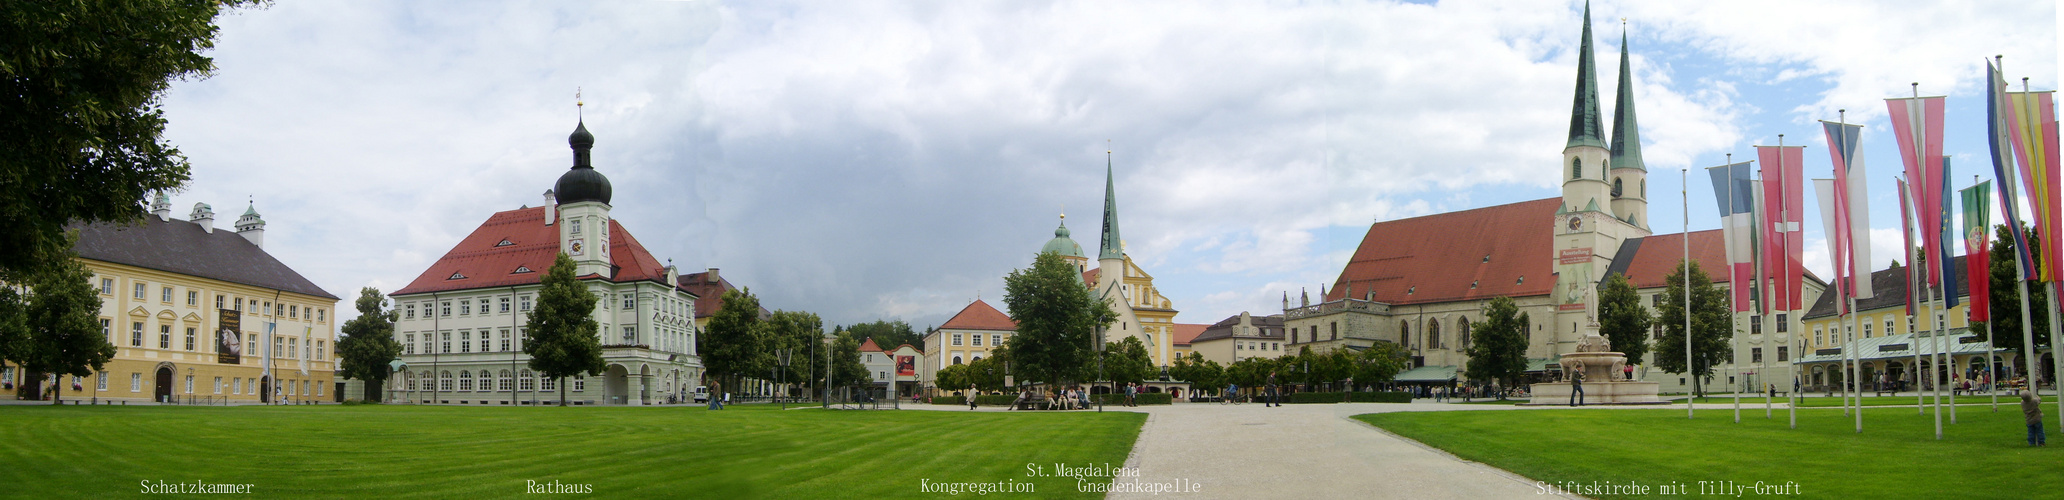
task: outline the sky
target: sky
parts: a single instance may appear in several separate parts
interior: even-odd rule
[[[425,2],[293,0],[222,16],[211,77],[177,82],[164,97],[168,139],[192,161],[193,180],[173,197],[176,218],[201,201],[232,214],[253,203],[268,222],[267,251],[336,296],[346,317],[360,286],[391,292],[406,285],[494,212],[535,205],[572,162],[565,138],[580,120],[597,136],[592,161],[615,185],[612,214],[655,256],[691,272],[712,268],[758,295],[767,308],[816,312],[830,324],[902,319],[921,329],[941,323],[978,297],[1001,307],[1003,276],[1029,264],[1066,213],[1074,239],[1094,254],[1108,164],[1127,250],[1180,312],[1177,323],[1212,323],[1237,313],[1279,314],[1282,296],[1332,283],[1373,222],[1559,196],[1561,152],[1567,136],[1584,4],[1578,1],[1302,2]],[[1876,256],[1896,254],[1899,220],[1892,179],[1902,170],[1883,99],[1913,95],[1948,95],[1947,142],[1957,177],[1992,178],[1982,108],[1984,60],[2002,54],[2007,78],[2041,90],[2057,88],[2059,16],[2054,2],[2000,1],[1825,2],[1751,0],[1728,2],[1599,2],[1591,6],[1603,112],[1610,127],[1623,29],[1630,52],[1655,232],[1692,231],[1719,227],[1712,188],[1700,169],[1755,155],[1752,145],[1806,144],[1807,178],[1832,176],[1819,119],[1863,124]],[[1807,210],[1807,266],[1829,275],[1817,210]]]

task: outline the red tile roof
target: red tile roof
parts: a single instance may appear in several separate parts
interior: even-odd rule
[[[709,279],[709,272],[705,272],[684,275],[680,277],[680,288],[698,296],[695,302],[694,318],[706,318],[714,315],[723,306],[722,296],[725,291],[738,289],[719,273],[719,278],[713,281]],[[765,307],[761,307],[761,317],[765,318],[771,314]]]
[[[558,227],[544,224],[544,206],[495,213],[406,287],[395,291],[391,295],[404,295],[467,289],[536,284],[549,269],[559,250]],[[616,269],[612,282],[651,281],[664,282],[665,268],[615,220],[609,224],[611,242],[611,260]],[[592,274],[581,278],[600,277]]]
[[[1174,324],[1171,339],[1175,345],[1187,345],[1191,343],[1193,339],[1204,332],[1210,325],[1202,324]]]
[[[1666,277],[1677,270],[1684,256],[1684,233],[1644,237],[1636,254],[1624,272],[1637,289],[1666,287]],[[1715,283],[1728,283],[1729,279],[1726,270],[1722,231],[1715,229],[1690,233],[1691,247],[1690,256]]]
[[[899,351],[904,348],[910,348],[911,350],[921,354],[925,351],[920,347],[914,346],[908,343],[904,343],[893,349],[889,349],[885,352],[892,352]]]
[[[1091,269],[1083,272],[1082,275],[1085,283],[1093,285],[1096,283],[1100,273],[1100,268],[1098,269]]]
[[[857,350],[860,352],[885,352],[871,338],[866,338]]]
[[[1376,302],[1407,304],[1476,300],[1501,296],[1520,297],[1546,295],[1556,282],[1553,266],[1553,233],[1550,219],[1561,203],[1560,197],[1374,223],[1324,299],[1365,298],[1373,289]],[[1668,269],[1681,261],[1683,235],[1671,234],[1646,237],[1626,269],[1638,288],[1660,287]],[[1692,232],[1692,255],[1709,274],[1725,269],[1719,230]],[[1617,255],[1619,248],[1599,248],[1596,252]],[[1714,281],[1727,282],[1723,272]]]
[[[1017,327],[1016,322],[1003,313],[981,300],[977,300],[967,306],[957,314],[938,327],[940,329],[971,330],[1015,331]]]

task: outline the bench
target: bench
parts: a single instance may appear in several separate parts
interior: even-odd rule
[[[1051,402],[1043,395],[1036,394],[1031,397],[1014,403],[1014,409],[1019,410],[1047,409],[1051,406]]]

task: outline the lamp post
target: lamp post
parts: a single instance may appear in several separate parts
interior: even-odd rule
[[[777,353],[779,364],[781,368],[777,373],[777,380],[785,380],[785,374],[790,363],[790,357],[791,349],[779,349]],[[785,410],[785,398],[781,398],[782,395],[776,395],[781,404],[781,408]],[[776,386],[780,386],[779,381]]]
[[[1104,377],[1104,363],[1105,345],[1104,341],[1106,326],[1101,324],[1096,327],[1093,342],[1093,347],[1097,354],[1098,364],[1098,381],[1101,382]],[[1104,401],[1108,396],[1105,398],[1097,398],[1098,412],[1103,412],[1104,408]],[[1114,387],[1111,392],[1116,392]]]
[[[825,350],[827,367],[825,375],[825,384],[823,396],[824,400],[824,407],[829,409],[829,397],[833,379],[832,367],[833,347],[833,341],[834,343],[837,335],[830,333],[825,333],[824,338],[826,346]]]

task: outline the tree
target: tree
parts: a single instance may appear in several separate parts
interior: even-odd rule
[[[767,365],[752,369],[754,374],[779,372],[781,379],[791,384],[812,380],[816,375],[815,368],[822,362],[814,363],[809,360],[814,357],[813,353],[823,349],[819,347],[823,342],[823,322],[817,314],[799,311],[784,311],[776,310],[763,322],[770,354],[762,359]],[[787,370],[779,370],[778,353],[771,351],[787,349],[791,357]]]
[[[1714,285],[1696,261],[1690,264],[1691,281],[1692,377],[1695,395],[1703,395],[1700,379],[1710,378],[1716,365],[1732,361],[1733,350],[1728,345],[1733,333],[1730,327],[1730,307],[1726,291]],[[1686,374],[1686,358],[1665,353],[1685,353],[1685,267],[1681,260],[1676,271],[1667,278],[1667,286],[1658,307],[1658,320],[1664,325],[1664,336],[1655,343],[1657,355],[1652,364],[1668,373]]]
[[[557,382],[560,389],[560,406],[566,406],[564,378],[581,374],[600,375],[606,368],[601,352],[597,322],[592,317],[598,298],[574,277],[575,263],[562,251],[543,279],[537,306],[527,314],[524,353],[530,357],[528,367]]]
[[[1093,331],[1100,326],[1106,326],[1117,317],[1107,302],[1083,284],[1081,273],[1055,253],[1047,251],[1036,256],[1032,268],[1015,270],[1005,277],[1005,304],[1019,328],[1006,344],[1017,364],[1018,373],[1031,375],[1024,378],[1057,384],[1077,378],[1094,362],[1091,351]]]
[[[0,21],[0,138],[0,199],[0,282],[25,283],[27,275],[70,259],[70,244],[63,228],[70,223],[139,221],[146,213],[143,201],[150,192],[177,189],[189,179],[189,167],[181,152],[161,138],[166,122],[158,103],[173,80],[206,77],[214,68],[211,59],[200,54],[212,48],[217,29],[213,20],[224,10],[254,4],[253,0],[188,0],[182,1],[8,2]]]
[[[360,315],[341,326],[344,337],[337,340],[336,345],[341,376],[365,381],[365,400],[380,400],[379,391],[390,374],[390,362],[400,354],[402,347],[394,338],[394,311],[386,310],[387,298],[375,287],[364,287],[354,304]]]
[[[869,387],[872,383],[872,377],[860,359],[859,349],[859,343],[850,338],[842,338],[835,341],[832,350],[832,371],[835,381],[841,384],[856,387]]]
[[[1525,373],[1527,362],[1525,355],[1527,339],[1525,330],[1530,321],[1527,315],[1519,312],[1512,298],[1503,296],[1492,299],[1484,306],[1483,313],[1486,319],[1476,328],[1474,340],[1465,352],[1470,357],[1465,366],[1465,377],[1475,381],[1494,382],[1505,388],[1517,387]],[[1504,391],[1498,391],[1501,400]]]
[[[1104,375],[1106,379],[1115,383],[1125,384],[1138,383],[1157,376],[1159,371],[1153,366],[1150,354],[1138,337],[1128,336],[1121,340],[1107,343]]]
[[[1648,348],[1647,343],[1652,320],[1650,313],[1640,303],[1640,297],[1635,288],[1623,273],[1612,273],[1599,292],[1599,316],[1602,333],[1614,350],[1625,355],[1627,364],[1640,365]]]
[[[1402,346],[1395,343],[1379,341],[1361,352],[1356,358],[1352,376],[1356,384],[1363,387],[1372,387],[1376,385],[1390,382],[1396,375],[1404,370],[1408,361],[1408,355]]]
[[[747,288],[724,291],[722,305],[710,320],[706,331],[697,338],[699,355],[711,380],[729,381],[721,390],[736,390],[738,377],[753,374],[757,368],[762,374],[772,356],[768,345],[766,327],[761,324],[759,301]]]
[[[973,382],[968,373],[968,365],[952,365],[941,369],[935,373],[935,383],[938,388],[945,391],[965,391]]]
[[[1990,251],[1990,268],[1989,291],[1991,322],[1971,322],[1969,330],[1990,341],[1995,348],[2021,351],[2023,346],[2021,315],[2020,275],[2015,241],[2006,224],[1995,225],[1995,234]],[[2040,292],[2040,284],[2031,284],[2028,302],[2034,341],[2039,350],[2050,345],[2048,334],[2049,319],[2046,313],[2048,294]],[[2039,255],[2041,251],[2038,238],[2033,229],[2024,224],[2031,251]],[[1997,338],[1988,338],[1988,323]]]
[[[31,292],[21,296],[21,306],[13,308],[20,321],[7,321],[9,327],[17,329],[13,334],[0,334],[14,339],[10,356],[28,372],[83,377],[101,371],[117,351],[101,332],[97,319],[102,303],[91,283],[94,274],[74,260],[66,259],[28,275],[24,283]],[[53,404],[61,404],[61,383],[53,395]]]
[[[878,320],[871,322],[845,326],[843,330],[846,334],[858,339],[866,339],[871,338],[881,347],[886,350],[895,348],[904,344],[909,344],[920,348],[924,345],[922,339],[909,324],[901,320],[891,321]]]
[[[1215,392],[1219,392],[1223,389],[1225,376],[1224,368],[1214,361],[1205,360],[1199,353],[1192,352],[1185,356],[1177,357],[1170,369],[1170,376],[1175,379],[1189,382],[1193,393],[1202,393],[1207,390]]]

